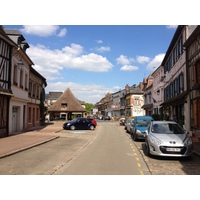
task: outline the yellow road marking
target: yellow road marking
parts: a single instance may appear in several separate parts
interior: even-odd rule
[[[134,151],[134,155],[137,156],[137,153],[135,153],[136,149],[135,151],[133,144],[130,143],[130,145],[133,151]],[[143,175],[144,175],[144,172],[141,170],[140,169],[140,174]],[[141,164],[139,163],[137,163],[139,169],[140,168],[141,168]],[[139,161],[139,159],[140,158],[136,157],[136,160]]]
[[[141,164],[139,163],[137,163],[138,167],[141,168]]]
[[[144,175],[144,172],[142,171],[139,172],[141,173],[139,174]]]

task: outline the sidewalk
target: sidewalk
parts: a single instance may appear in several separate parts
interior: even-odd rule
[[[192,137],[193,145],[194,150],[193,148],[194,153],[198,155],[199,157],[200,155],[200,138],[198,137],[194,137],[196,136]]]
[[[56,123],[51,123],[47,124],[44,126],[36,127],[38,128],[30,130],[26,132],[24,132],[18,133],[18,134],[3,138],[0,138],[0,158],[8,156],[13,154],[33,147],[47,142],[55,139],[59,137],[59,135],[55,133],[60,131],[58,130],[62,130],[62,123],[60,122],[54,122]]]
[[[41,126],[36,129],[34,129],[11,136],[3,138],[0,138],[0,158],[8,156],[13,154],[33,147],[47,142],[55,139],[59,137],[59,131],[62,130],[62,126],[63,122],[53,122],[55,123],[51,123],[44,125],[46,126]],[[194,148],[194,153],[200,156],[200,138],[198,137],[192,137]]]

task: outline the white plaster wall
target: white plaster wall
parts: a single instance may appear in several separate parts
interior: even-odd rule
[[[12,64],[13,62],[11,73],[11,87],[13,95],[11,98],[10,102],[9,111],[9,133],[10,135],[13,131],[13,107],[17,107],[18,112],[17,117],[17,132],[19,132],[26,128],[27,124],[26,125],[27,117],[27,104],[29,99],[28,96],[28,90],[25,90],[25,88],[28,89],[29,79],[29,67],[27,63],[23,60],[24,65],[22,69],[23,69],[23,84],[22,82],[23,88],[24,89],[20,88],[20,69],[18,69],[17,74],[17,81],[18,85],[13,85],[14,67],[19,62],[20,58],[17,55],[12,57]],[[24,105],[26,106],[25,117],[25,124],[23,124],[23,115]],[[27,82],[25,85],[25,74],[27,74]]]
[[[20,101],[20,100],[13,97],[12,97],[10,102],[9,111],[10,109],[9,116],[9,134],[13,133],[13,107],[18,107],[17,124],[17,132],[18,132],[22,131],[24,126],[23,123],[23,111],[24,105],[26,105],[26,109],[25,124],[27,120],[26,118],[27,116],[27,102]],[[26,123],[25,126],[26,128]]]

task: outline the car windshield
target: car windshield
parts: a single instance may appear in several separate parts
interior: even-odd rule
[[[79,119],[77,118],[73,118],[75,119],[71,120],[71,122],[75,122]]]
[[[143,127],[144,125],[145,127],[148,126],[150,124],[151,120],[139,119],[136,121],[136,125],[139,126]]]
[[[183,134],[185,133],[181,126],[179,124],[169,123],[154,123],[151,130],[153,134],[154,133],[169,134]]]

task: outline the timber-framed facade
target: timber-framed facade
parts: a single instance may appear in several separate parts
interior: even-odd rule
[[[13,43],[9,39],[5,33],[2,26],[0,26],[0,137],[4,137],[8,136],[9,132],[9,107],[10,99],[12,95],[11,86],[11,54]]]
[[[186,49],[187,66],[188,82],[189,97],[190,107],[190,132],[191,130],[194,135],[196,135],[200,136],[200,114],[199,116],[200,110],[200,26],[197,26],[188,39],[185,43],[184,45]]]

